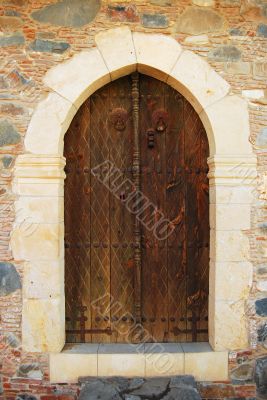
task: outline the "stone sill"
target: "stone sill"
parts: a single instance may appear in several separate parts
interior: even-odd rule
[[[64,348],[61,353],[50,353],[50,381],[53,383],[76,383],[79,377],[86,376],[114,376],[135,377],[168,376],[186,374],[193,375],[197,381],[224,381],[228,379],[228,351],[214,352],[208,343],[147,343],[138,345],[136,344],[67,344]]]

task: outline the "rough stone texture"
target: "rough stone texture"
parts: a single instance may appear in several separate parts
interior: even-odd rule
[[[222,16],[216,12],[212,10],[208,9],[196,8],[188,8],[178,19],[175,28],[176,32],[180,32],[188,34],[192,34],[196,35],[223,30],[225,22]]]
[[[258,26],[257,33],[258,35],[262,37],[267,38],[267,25],[265,24],[261,24]]]
[[[29,394],[19,394],[17,395],[15,400],[36,400],[38,399],[34,396]]]
[[[32,18],[40,22],[48,23],[56,25],[75,27],[81,27],[86,24],[88,24],[94,19],[98,12],[100,7],[100,0],[63,0],[47,6],[31,14]]]
[[[255,304],[256,310],[256,312],[257,314],[263,317],[267,317],[267,298],[262,298],[264,299],[256,300]]]
[[[209,53],[209,59],[215,60],[217,61],[232,62],[240,60],[241,56],[241,52],[237,47],[229,45],[225,45],[214,49]]]
[[[21,288],[21,281],[19,275],[16,270],[16,269],[13,264],[0,262],[0,296],[6,296]]]
[[[108,15],[112,21],[116,22],[120,21],[122,22],[126,21],[131,22],[135,22],[139,21],[139,16],[137,12],[136,6],[132,4],[128,5],[117,5],[109,4],[108,7]]]
[[[0,146],[5,146],[18,143],[20,140],[21,139],[19,134],[12,124],[8,121],[6,120],[0,120]]]
[[[41,379],[43,378],[43,374],[40,368],[40,367],[39,363],[34,363],[30,364],[21,364],[18,369],[17,374],[18,377],[33,379]]]
[[[261,357],[263,358],[259,358],[256,362],[255,375],[255,379],[257,387],[257,392],[260,397],[258,398],[262,398],[266,399],[267,397],[267,357]]]
[[[121,400],[121,397],[117,389],[111,385],[108,384],[99,380],[96,381],[91,383],[84,384],[86,385],[82,388],[82,389],[79,396],[79,400],[100,400],[98,399],[105,400]]]
[[[20,18],[11,16],[1,16],[0,19],[0,28],[4,31],[14,31],[18,30],[22,27],[23,23],[23,22]]]
[[[244,363],[239,366],[231,371],[231,377],[233,380],[242,381],[242,382],[246,381],[250,381],[253,379],[254,371],[254,367],[252,364],[246,363]]]
[[[25,43],[25,39],[24,36],[20,33],[15,33],[13,34],[0,36],[0,47],[19,46],[24,44]]]
[[[145,380],[141,378],[136,378],[128,379],[120,377],[116,377],[107,379],[102,378],[100,379],[85,377],[78,380],[83,385],[78,400],[93,400],[97,399],[118,400],[140,400],[138,399],[151,400],[155,399],[162,400],[202,400],[196,388],[196,383],[193,377],[188,375],[186,376],[178,376],[170,378],[149,378]]]
[[[30,46],[30,47],[33,51],[40,52],[49,52],[56,53],[60,54],[65,52],[70,46],[68,43],[48,40],[36,39]]]
[[[260,147],[261,148],[267,148],[267,127],[264,127],[260,132],[257,137],[256,142],[256,146]]]
[[[165,28],[169,25],[167,17],[165,15],[153,14],[143,14],[141,19],[142,23],[143,26],[149,28]]]

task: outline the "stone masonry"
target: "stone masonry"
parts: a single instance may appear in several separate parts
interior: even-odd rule
[[[1,213],[0,238],[0,400],[76,400],[81,388],[78,384],[50,383],[48,353],[28,353],[21,346],[22,287],[27,267],[23,260],[15,259],[10,247],[10,238],[14,222],[16,197],[12,188],[13,171],[17,156],[25,153],[24,139],[31,117],[39,102],[43,100],[49,91],[42,78],[49,69],[62,63],[81,51],[91,49],[95,44],[94,39],[96,34],[114,27],[127,26],[134,32],[161,33],[172,37],[186,49],[192,51],[207,61],[214,70],[229,83],[234,94],[242,96],[248,104],[250,121],[250,140],[257,158],[258,175],[254,192],[251,228],[246,231],[250,247],[249,257],[253,265],[253,273],[245,314],[249,344],[247,348],[238,348],[229,354],[229,379],[222,382],[197,382],[201,397],[206,399],[233,398],[255,398],[255,384],[260,398],[267,399],[267,239],[266,231],[267,163],[267,0],[60,0],[2,0],[0,4],[0,45],[1,57],[0,80],[0,195]],[[31,221],[20,218],[24,230],[31,229]],[[135,396],[129,395],[128,400],[138,400]]]

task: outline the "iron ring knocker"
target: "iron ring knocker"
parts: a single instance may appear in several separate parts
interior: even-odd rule
[[[128,117],[128,114],[126,110],[122,108],[116,108],[111,111],[109,119],[113,126],[117,131],[121,132],[125,130]]]

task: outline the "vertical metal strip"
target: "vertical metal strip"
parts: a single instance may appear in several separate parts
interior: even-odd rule
[[[133,156],[132,175],[136,193],[135,199],[137,204],[139,204],[138,199],[141,188],[140,163],[140,146],[139,123],[139,74],[136,72],[131,75],[132,81],[132,110],[133,120],[134,142]],[[135,217],[134,226],[134,259],[135,269],[134,286],[135,308],[135,314],[136,322],[139,323],[141,322],[141,230],[140,221]]]

